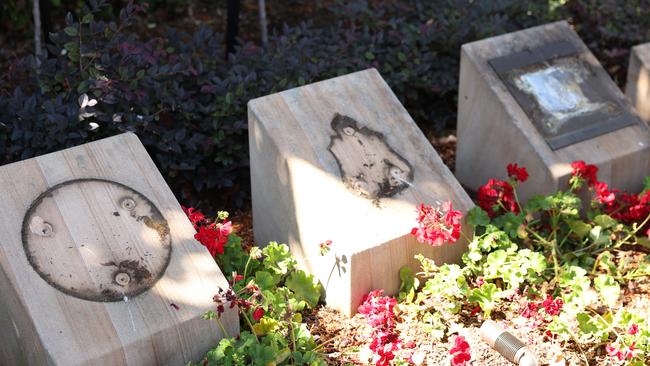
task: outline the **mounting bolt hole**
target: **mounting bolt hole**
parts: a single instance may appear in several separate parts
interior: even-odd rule
[[[129,211],[133,210],[136,206],[136,202],[132,198],[126,197],[121,200],[121,207]]]
[[[130,278],[129,274],[128,274],[124,272],[119,272],[115,275],[114,279],[117,284],[124,287],[125,286],[127,286],[130,282],[131,278]]]
[[[32,233],[39,236],[44,237],[50,237],[54,235],[54,230],[53,226],[49,223],[45,221],[39,216],[34,216],[29,224],[29,228]]]

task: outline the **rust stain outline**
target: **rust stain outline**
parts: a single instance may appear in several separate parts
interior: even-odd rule
[[[51,286],[65,294],[84,300],[99,302],[114,302],[123,301],[124,296],[135,297],[147,291],[157,283],[164,275],[170,263],[173,250],[172,240],[169,225],[159,209],[150,199],[140,192],[124,184],[103,178],[78,178],[59,183],[49,188],[43,192],[31,203],[24,216],[21,231],[21,237],[24,251],[28,261],[37,274]],[[162,267],[155,276],[154,275],[146,285],[124,294],[110,293],[101,292],[100,294],[85,294],[62,286],[51,279],[49,275],[42,272],[30,252],[28,241],[29,231],[29,220],[41,203],[45,198],[52,197],[53,192],[63,187],[77,183],[85,183],[88,182],[98,182],[102,183],[113,184],[125,190],[130,191],[137,195],[145,201],[149,203],[153,211],[153,216],[158,216],[159,220],[154,221],[162,222],[156,229],[160,236],[168,235],[168,246],[163,241],[163,245],[168,251]],[[160,226],[164,226],[167,230],[160,230]],[[152,227],[146,221],[145,223],[148,227]]]

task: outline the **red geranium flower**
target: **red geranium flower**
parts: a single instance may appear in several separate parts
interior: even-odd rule
[[[508,176],[515,181],[524,182],[528,179],[529,175],[527,172],[525,167],[519,167],[517,163],[512,163],[507,165],[507,168]]]
[[[201,212],[191,207],[187,208],[183,206],[180,206],[188,217],[190,221],[198,231],[198,224],[202,222],[205,218],[205,215]]]
[[[209,252],[213,256],[224,253],[224,246],[228,240],[228,236],[232,231],[232,225],[230,221],[220,224],[215,224],[208,226],[201,226],[198,233],[195,234],[195,239],[208,248]]]
[[[580,178],[585,180],[590,187],[594,185],[597,181],[597,175],[598,169],[596,165],[586,164],[584,161],[580,160],[575,162],[571,163],[572,170],[573,168],[572,175],[575,177]]]
[[[543,301],[541,305],[545,310],[546,313],[551,316],[558,316],[561,311],[563,307],[563,300],[560,298],[553,299],[552,295],[547,295],[547,298]]]
[[[263,308],[259,307],[257,307],[254,311],[252,315],[254,320],[257,321],[258,321],[264,316],[265,312]]]
[[[452,243],[456,242],[460,237],[462,212],[453,209],[451,201],[443,204],[441,209],[435,208],[427,205],[421,204],[418,210],[418,215],[417,220],[420,226],[412,229],[411,234],[416,236],[419,242],[423,243],[427,243],[433,246],[439,246],[447,242]]]
[[[480,207],[492,218],[506,212],[510,211],[515,213],[519,213],[519,209],[514,196],[514,188],[507,182],[495,179],[490,179],[486,185],[480,187],[478,192],[477,199]]]
[[[638,325],[637,324],[633,324],[629,327],[628,332],[628,334],[632,335],[636,335],[638,333],[639,329]]]
[[[621,193],[617,191],[613,190],[616,199],[604,207],[604,211],[617,220],[621,221],[626,224],[630,224],[643,221],[650,213],[650,191],[640,195],[629,194],[625,192]]]
[[[616,199],[615,194],[611,191],[606,183],[597,181],[593,185],[597,200],[602,204],[610,205],[614,203]]]
[[[452,354],[460,352],[464,352],[469,350],[469,344],[465,339],[463,336],[459,335],[454,338],[454,346],[450,349],[449,353]]]
[[[465,366],[471,359],[470,348],[468,343],[463,336],[458,335],[454,338],[453,342],[453,346],[448,353],[455,355],[451,360],[451,366]]]

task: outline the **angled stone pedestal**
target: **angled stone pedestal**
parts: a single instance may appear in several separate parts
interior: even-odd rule
[[[206,351],[216,345],[222,334],[215,322],[202,319],[203,312],[214,308],[212,297],[220,287],[228,287],[227,282],[207,250],[193,239],[194,229],[137,137],[131,133],[117,136],[0,167],[0,293],[0,365],[179,365],[199,360]],[[224,326],[232,336],[238,333],[238,317],[235,308],[223,315]]]
[[[401,267],[408,264],[419,269],[413,255],[420,253],[430,256],[438,262],[458,261],[466,245],[463,241],[435,248],[417,242],[409,232],[416,224],[416,206],[420,203],[434,204],[450,200],[456,209],[466,211],[474,205],[376,70],[370,69],[255,99],[249,102],[249,137],[251,164],[254,233],[257,242],[279,241],[288,243],[304,268],[317,276],[325,287],[327,304],[349,315],[354,314],[364,295],[374,289],[383,289],[391,295],[397,292],[400,282],[398,272]],[[319,256],[319,243],[332,239],[332,251],[324,257]]]
[[[640,117],[646,122],[650,122],[650,43],[645,43],[632,48],[630,55],[627,80],[626,85],[626,94],[633,106],[637,111]]]
[[[548,194],[560,188],[564,189],[571,173],[570,162],[582,160],[599,166],[599,178],[616,188],[638,191],[642,186],[643,178],[650,173],[650,133],[594,56],[567,23],[562,21],[462,45],[458,113],[458,145],[456,159],[456,174],[461,183],[475,191],[490,178],[506,178],[506,164],[511,162],[526,166],[532,178],[519,187],[520,198],[526,199],[535,194]]]

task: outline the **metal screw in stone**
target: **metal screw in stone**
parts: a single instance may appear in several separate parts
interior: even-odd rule
[[[121,207],[129,211],[135,209],[136,205],[136,201],[129,197],[125,197],[127,198],[123,198],[121,202]]]
[[[362,180],[356,180],[353,185],[355,190],[360,194],[364,195],[368,195],[369,193],[369,187],[368,183]]]
[[[46,237],[50,237],[54,235],[54,229],[52,225],[44,220],[38,216],[34,216],[31,220],[29,227],[31,232],[39,236]]]
[[[129,284],[131,279],[129,275],[130,274],[128,274],[124,272],[119,272],[115,275],[114,279],[117,284],[124,287],[125,286]]]
[[[404,178],[404,172],[399,168],[394,166],[389,169],[389,181],[391,186],[398,186],[403,184],[407,181]]]

